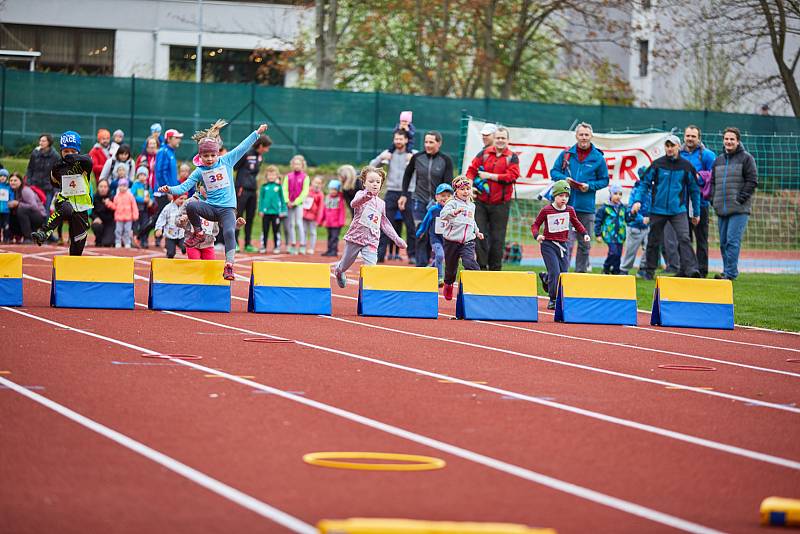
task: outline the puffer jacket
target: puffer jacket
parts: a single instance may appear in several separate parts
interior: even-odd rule
[[[49,192],[53,190],[53,186],[50,180],[50,174],[54,166],[60,161],[60,157],[54,149],[50,148],[44,152],[38,147],[32,151],[26,171],[27,183],[38,187],[44,191]]]
[[[616,243],[620,244],[624,243],[626,236],[625,213],[625,207],[622,203],[616,204],[606,203],[598,209],[595,215],[595,235],[602,238],[606,244]]]
[[[716,158],[712,171],[712,182],[711,201],[717,215],[726,216],[736,214],[750,214],[752,205],[752,196],[758,184],[757,167],[753,157],[740,143],[733,153],[724,152]]]
[[[695,177],[697,172],[690,162],[682,157],[671,158],[663,156],[654,161],[634,188],[628,203],[632,205],[638,202],[642,203],[646,195],[651,195],[650,213],[656,215],[670,216],[688,212],[688,203],[690,199],[697,212],[690,215],[699,216],[700,196],[700,188]]]

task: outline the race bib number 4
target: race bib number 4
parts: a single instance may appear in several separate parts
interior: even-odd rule
[[[569,213],[561,213],[557,214],[547,214],[547,221],[548,231],[551,233],[555,233],[569,230]]]
[[[226,167],[221,166],[208,170],[202,171],[201,175],[207,192],[210,192],[230,187],[231,181]]]
[[[380,213],[376,209],[372,208],[366,208],[362,213],[360,219],[360,223],[367,227],[373,235],[378,235],[380,232]]]
[[[62,177],[62,193],[65,197],[87,195],[86,183],[82,175],[66,175]]]
[[[10,197],[8,189],[2,188],[4,189],[0,189],[0,202],[7,201],[8,201]]]

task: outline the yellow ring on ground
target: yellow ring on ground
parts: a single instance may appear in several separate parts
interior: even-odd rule
[[[446,461],[435,457],[407,454],[372,452],[316,452],[303,455],[303,461],[312,465],[341,469],[387,471],[419,471],[440,469],[446,466]],[[395,461],[415,462],[413,463],[367,463],[343,461],[341,459],[352,460],[358,460],[365,459]]]

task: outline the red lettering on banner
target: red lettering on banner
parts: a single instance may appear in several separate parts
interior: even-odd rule
[[[530,178],[534,175],[540,175],[542,180],[549,180],[549,174],[546,162],[543,153],[535,153],[532,163],[526,175],[527,178]]]
[[[632,155],[626,155],[622,157],[619,174],[619,178],[624,181],[627,175],[632,182],[636,182],[638,179],[638,175],[636,174],[635,169],[637,162],[637,158]]]
[[[612,179],[614,171],[614,167],[616,158],[616,156],[606,156],[605,159],[607,166],[610,179]]]

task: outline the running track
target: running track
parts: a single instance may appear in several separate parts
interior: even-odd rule
[[[800,364],[786,361],[800,358],[800,336],[745,328],[733,332],[651,329],[643,312],[639,328],[555,324],[543,308],[538,323],[453,322],[454,303],[441,300],[439,321],[358,317],[355,312],[355,283],[333,293],[334,317],[245,314],[249,263],[239,264],[231,314],[61,309],[48,308],[51,258],[63,248],[15,248],[25,254],[25,308],[0,310],[3,338],[0,355],[0,407],[0,529],[4,532],[91,532],[192,531],[311,532],[320,518],[379,517],[516,522],[556,528],[560,532],[758,532],[758,505],[766,495],[798,496],[800,481]],[[444,458],[448,466],[439,471],[396,473],[333,470],[306,465],[300,458],[309,451],[376,451],[421,454]],[[136,302],[146,304],[148,263],[144,257],[137,262]],[[141,353],[177,353],[203,356],[199,361],[145,359]],[[665,371],[660,364],[708,365],[713,372]],[[255,335],[289,338],[293,344],[257,344],[242,341]],[[90,248],[93,255],[115,252]]]

